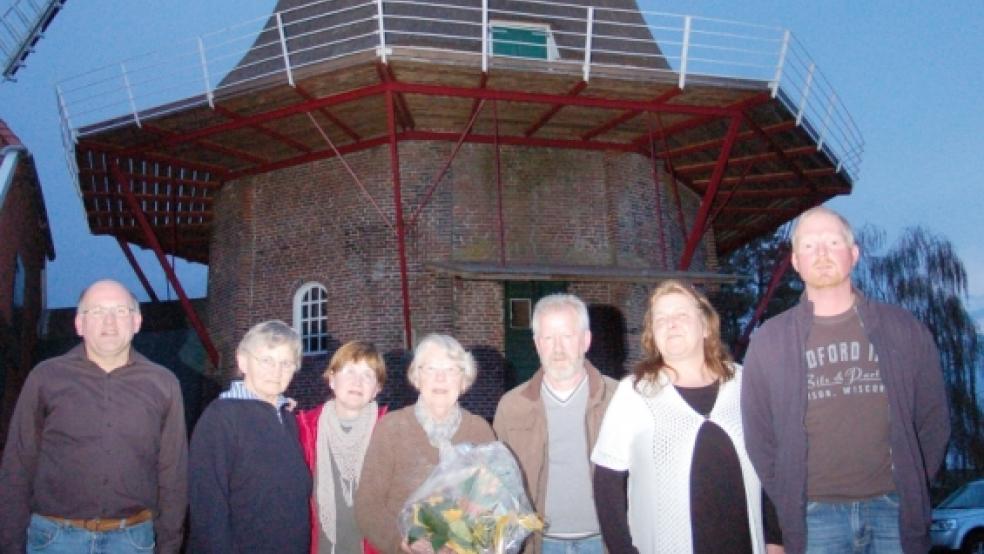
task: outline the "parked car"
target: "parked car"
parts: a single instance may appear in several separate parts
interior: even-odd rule
[[[950,495],[933,510],[930,534],[934,548],[957,550],[967,553],[984,554],[984,478],[966,483]]]

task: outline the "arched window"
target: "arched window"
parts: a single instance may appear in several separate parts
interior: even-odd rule
[[[294,314],[294,328],[301,335],[304,355],[327,353],[328,341],[327,310],[327,289],[318,282],[309,282],[300,287],[294,296],[293,308]]]

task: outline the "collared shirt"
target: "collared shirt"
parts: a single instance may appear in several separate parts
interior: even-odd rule
[[[0,552],[23,552],[30,513],[70,518],[124,518],[147,508],[154,510],[157,552],[178,552],[187,498],[187,434],[180,386],[174,374],[132,350],[126,364],[108,373],[86,358],[84,345],[78,346],[66,354],[43,362],[30,372],[14,410],[0,472]]]
[[[265,401],[247,388],[243,380],[237,380],[230,382],[230,388],[219,395],[220,398],[226,398],[242,400],[256,400]],[[274,406],[279,420],[283,424],[282,409],[289,404],[289,400],[281,394],[277,396]]]

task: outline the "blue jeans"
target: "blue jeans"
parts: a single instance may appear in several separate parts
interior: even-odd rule
[[[890,493],[885,495],[865,500],[841,503],[808,502],[806,511],[807,535],[807,554],[876,554],[901,553],[899,529],[899,501],[897,493]]]
[[[604,550],[602,538],[600,534],[582,539],[560,539],[545,537],[542,539],[543,543],[542,554],[602,554]]]
[[[38,514],[32,514],[27,532],[27,553],[66,554],[125,554],[154,552],[155,538],[152,520],[131,526],[104,532],[94,532],[54,521]]]

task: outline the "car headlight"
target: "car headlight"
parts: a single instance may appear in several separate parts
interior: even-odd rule
[[[957,523],[955,519],[944,519],[940,520],[933,520],[929,530],[938,532],[947,531],[954,529],[956,527]]]

